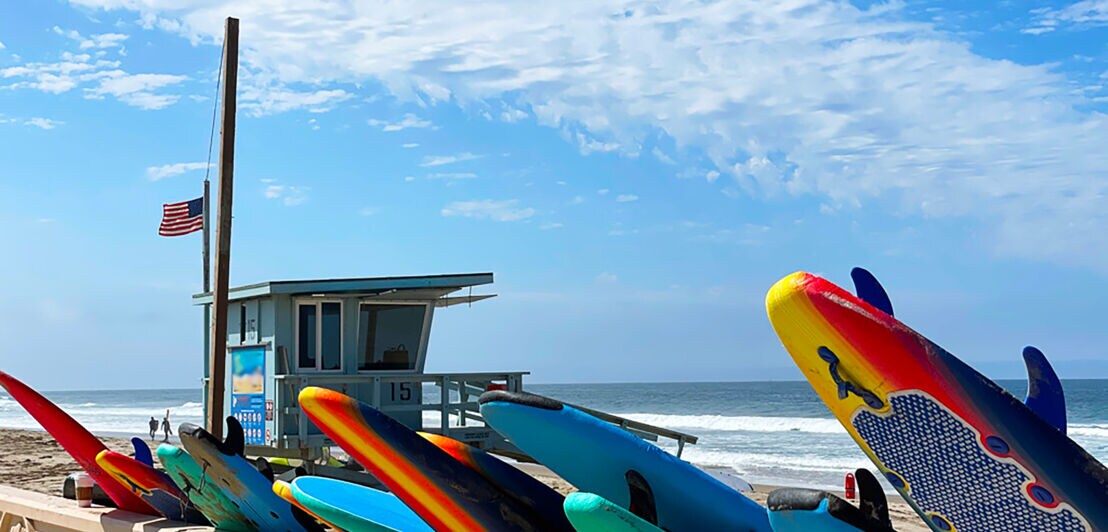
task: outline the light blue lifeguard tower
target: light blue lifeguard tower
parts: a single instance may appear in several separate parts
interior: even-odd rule
[[[490,389],[521,390],[526,371],[432,374],[424,372],[432,323],[436,309],[490,299],[494,294],[473,295],[473,288],[493,283],[492,272],[442,275],[285,281],[272,281],[231,288],[229,292],[225,410],[223,417],[233,414],[245,428],[248,454],[313,460],[332,442],[301,413],[296,400],[301,389],[312,385],[336,390],[375,407],[416,430],[439,433],[490,451],[527,458],[482,421],[476,400],[480,394]],[[679,451],[687,443],[695,443],[696,437],[593,411],[596,415],[654,441],[660,436],[676,439]],[[205,322],[204,397],[208,396],[210,323]],[[211,293],[193,295],[194,305],[211,306]]]

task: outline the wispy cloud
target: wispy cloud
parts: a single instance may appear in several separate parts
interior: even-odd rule
[[[468,152],[463,152],[455,155],[429,156],[425,157],[420,164],[421,167],[434,167],[466,161],[482,158],[484,155],[479,155]]]
[[[309,187],[278,184],[269,184],[263,188],[263,196],[268,199],[279,201],[284,205],[288,207],[297,206],[302,204],[307,201],[307,193],[310,189]]]
[[[532,217],[536,211],[532,207],[519,207],[519,201],[515,199],[503,200],[484,199],[480,200],[452,202],[441,210],[441,215],[445,217],[464,217],[478,219],[488,219],[500,222],[520,221]]]
[[[559,222],[549,222],[541,225],[538,227],[542,230],[549,230],[561,228],[563,227],[563,224]]]
[[[55,25],[52,29],[54,33],[64,36],[77,42],[80,50],[95,49],[122,48],[122,43],[129,38],[126,34],[113,33],[97,34],[85,37],[75,30],[65,30]]]
[[[403,145],[402,143],[402,148],[409,149],[415,148],[420,146],[420,144],[418,143],[404,143]]]
[[[158,181],[167,177],[183,174],[183,173],[207,168],[207,163],[203,162],[185,162],[181,163],[175,163],[159,166],[151,166],[146,169],[146,177],[151,181]]]
[[[597,283],[604,283],[608,284],[617,282],[619,278],[618,275],[605,271],[597,275],[595,279]]]
[[[375,207],[366,206],[358,210],[358,215],[360,216],[367,217],[372,216],[378,213],[379,209]]]
[[[1003,254],[1108,268],[1108,215],[1099,199],[1108,195],[1108,118],[1087,95],[1073,92],[1073,82],[1052,65],[1031,65],[977,54],[965,36],[944,31],[933,23],[912,21],[899,2],[868,4],[806,0],[784,3],[659,1],[648,7],[611,1],[573,1],[509,10],[497,3],[460,6],[444,0],[395,5],[381,2],[342,12],[342,26],[358,30],[334,33],[335,10],[305,11],[292,4],[235,3],[236,14],[252,22],[253,40],[267,43],[243,58],[245,67],[284,84],[309,84],[330,89],[344,83],[376,82],[400,101],[422,106],[447,101],[464,107],[507,98],[541,124],[556,128],[583,153],[617,152],[626,157],[639,156],[645,139],[658,136],[704,156],[680,164],[717,169],[719,190],[760,199],[790,195],[851,209],[873,206],[901,216],[953,217],[981,225],[979,233]],[[210,16],[214,7],[115,0],[74,0],[81,4],[136,11],[144,22],[200,42],[218,42],[223,32],[221,18]],[[1088,0],[1039,14],[1042,19],[1084,24],[1100,24],[1103,1]]]
[[[1036,35],[1050,32],[1060,28],[1079,29],[1108,26],[1108,0],[1083,0],[1058,9],[1050,7],[1044,7],[1035,9],[1031,12],[1035,17],[1032,25],[1022,30],[1023,33]]]
[[[628,202],[633,202],[638,200],[640,198],[636,195],[632,194],[621,194],[616,197],[616,201],[621,203]]]
[[[400,120],[392,122],[378,119],[371,119],[367,121],[370,126],[379,127],[386,132],[392,132],[415,128],[429,128],[433,126],[432,121],[418,118],[415,114],[407,113]]]
[[[448,172],[444,173],[431,173],[426,176],[427,179],[457,180],[462,179],[473,179],[478,177],[476,173],[466,172]]]
[[[43,62],[29,62],[0,69],[0,78],[13,80],[8,84],[0,87],[12,89],[30,89],[58,95],[82,86],[85,98],[98,99],[110,96],[126,104],[145,109],[161,109],[176,102],[180,96],[159,91],[188,79],[182,75],[144,73],[132,74],[120,68],[120,61],[95,58],[87,53],[62,52],[59,61],[51,63]]]
[[[285,85],[275,84],[263,84],[257,85],[247,84],[242,90],[240,96],[240,107],[245,111],[255,116],[263,116],[304,109],[310,112],[321,113],[329,111],[338,104],[353,97],[353,94],[341,89],[298,90]]]
[[[64,122],[40,117],[34,117],[25,121],[24,125],[32,126],[47,130],[53,129],[58,126],[64,124]]]
[[[164,74],[130,74],[121,70],[113,70],[101,73],[100,81],[96,86],[85,89],[85,98],[100,99],[109,95],[127,104],[144,109],[161,109],[173,104],[179,99],[178,95],[156,93],[158,89],[179,83],[187,79],[188,76]]]

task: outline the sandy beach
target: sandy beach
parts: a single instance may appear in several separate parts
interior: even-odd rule
[[[6,450],[0,456],[0,484],[8,485],[49,495],[60,496],[65,476],[80,469],[74,460],[46,432],[13,429],[0,429],[0,447]],[[907,505],[895,495],[890,495],[890,513],[896,529],[911,532],[929,530]],[[522,469],[564,494],[576,491],[574,487],[541,466],[528,464]],[[111,449],[127,454],[132,454],[132,447],[129,439],[104,437],[100,439]],[[755,492],[749,496],[760,504],[764,504],[768,495],[777,486],[755,485]],[[150,445],[155,448],[161,438]]]

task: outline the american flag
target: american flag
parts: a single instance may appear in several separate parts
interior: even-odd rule
[[[197,198],[189,201],[167,204],[163,204],[163,215],[159,229],[159,235],[169,237],[185,235],[203,229],[203,198]]]

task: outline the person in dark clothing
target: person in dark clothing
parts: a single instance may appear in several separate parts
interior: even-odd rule
[[[150,440],[152,441],[155,439],[159,424],[155,417],[151,416],[149,423],[149,428]]]
[[[161,427],[164,433],[164,437],[163,442],[169,442],[169,436],[173,433],[170,427],[169,414],[169,410],[167,410],[164,418],[161,423]]]

